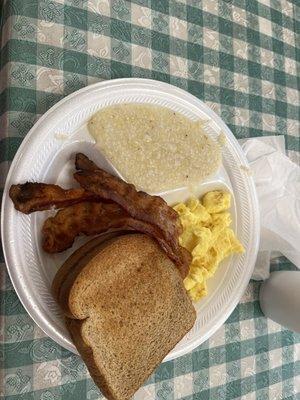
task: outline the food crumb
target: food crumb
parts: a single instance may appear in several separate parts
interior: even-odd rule
[[[245,172],[248,176],[252,176],[253,174],[250,168],[244,165],[242,165],[241,164],[240,169]]]
[[[221,132],[218,137],[218,139],[217,139],[220,146],[222,146],[226,145],[227,140],[226,135],[222,132]]]
[[[61,133],[55,133],[54,136],[55,139],[63,141],[68,139],[69,135],[68,137],[68,134],[60,132]]]

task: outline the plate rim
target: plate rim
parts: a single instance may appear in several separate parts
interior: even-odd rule
[[[29,142],[39,134],[35,132],[39,125],[62,105],[75,97],[95,88],[99,88],[103,87],[137,83],[140,84],[154,85],[156,90],[164,89],[171,90],[180,95],[192,98],[198,102],[205,106],[207,113],[217,124],[235,144],[235,148],[244,165],[248,167],[248,162],[234,135],[222,119],[204,102],[188,92],[171,84],[151,79],[137,78],[121,78],[117,79],[103,81],[92,84],[78,90],[65,97],[55,104],[40,117],[27,133],[16,153],[12,161],[6,177],[3,193],[1,212],[1,234],[4,259],[10,279],[19,299],[26,311],[43,332],[53,340],[63,347],[71,351],[75,351],[67,347],[64,338],[47,320],[40,312],[36,312],[27,298],[22,282],[18,282],[17,278],[14,274],[14,265],[10,265],[9,260],[9,254],[10,250],[6,241],[5,230],[5,205],[8,199],[8,191],[12,175],[14,170],[21,158],[24,150]],[[235,293],[235,301],[229,302],[224,306],[222,318],[201,336],[200,340],[195,340],[188,343],[182,348],[177,350],[175,354],[169,353],[163,361],[168,361],[183,355],[191,351],[205,341],[222,326],[237,305],[249,282],[253,271],[258,250],[260,229],[259,231],[260,221],[258,200],[254,182],[250,175],[248,182],[252,198],[252,205],[255,211],[255,217],[253,221],[255,233],[253,243],[254,247],[253,252],[252,265],[248,265],[246,277]]]

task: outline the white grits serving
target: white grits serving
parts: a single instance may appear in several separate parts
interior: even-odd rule
[[[171,189],[186,187],[198,184],[210,175],[216,172],[221,162],[221,148],[219,144],[207,136],[203,129],[203,120],[193,121],[179,113],[164,107],[132,103],[112,106],[103,109],[93,115],[88,124],[89,133],[94,137],[99,148],[128,182],[133,183],[138,189],[152,193],[156,193]]]

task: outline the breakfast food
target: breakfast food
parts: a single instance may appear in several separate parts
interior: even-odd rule
[[[161,197],[153,196],[135,189],[134,185],[127,183],[99,168],[96,164],[83,154],[77,153],[75,161],[75,165],[78,171],[73,175],[83,188],[77,189],[63,189],[57,185],[38,183],[27,183],[19,185],[12,185],[10,189],[10,195],[16,209],[26,213],[58,207],[63,208],[56,216],[47,220],[43,227],[43,248],[50,253],[64,250],[72,245],[75,237],[82,233],[87,235],[98,234],[113,229],[132,230],[147,233],[157,240],[163,249],[178,267],[183,278],[187,275],[191,257],[190,253],[179,244],[179,237],[182,228],[177,214]],[[103,203],[96,205],[92,203]]]
[[[59,270],[53,282],[53,291],[57,300],[66,316],[67,326],[78,350],[86,364],[92,377],[107,398],[113,400],[128,400],[169,352],[193,326],[196,317],[194,308],[185,290],[180,276],[174,265],[153,239],[143,234],[128,234],[105,239],[99,237],[89,242],[74,253]]]
[[[72,246],[76,236],[83,234],[88,236],[101,234],[101,233],[114,230],[133,231],[143,232],[156,239],[171,259],[173,254],[172,249],[162,236],[160,230],[149,223],[133,218],[128,214],[117,203],[83,202],[62,209],[56,213],[56,215],[45,220],[42,229],[42,246],[45,251],[49,253],[55,253],[63,251]],[[183,278],[187,275],[190,255],[184,264],[178,266]],[[185,249],[182,250],[187,253]]]
[[[205,135],[201,121],[191,121],[182,115],[165,108],[133,104],[109,107],[93,116],[89,123],[89,127],[105,155],[126,180],[121,179],[103,170],[82,153],[76,154],[75,163],[76,171],[73,176],[80,188],[63,189],[59,185],[31,182],[11,186],[10,195],[16,209],[26,214],[56,208],[60,210],[44,221],[42,229],[42,247],[48,253],[61,252],[71,247],[78,235],[97,236],[72,254],[58,271],[52,285],[54,295],[63,312],[68,330],[92,377],[109,400],[128,400],[164,358],[194,325],[196,314],[191,300],[198,301],[206,292],[206,280],[214,274],[221,260],[231,253],[244,251],[230,227],[230,194],[220,191],[208,192],[200,201],[193,198],[172,208],[161,197],[148,194],[169,189],[192,187],[217,170],[221,161],[220,145]]]
[[[181,245],[191,252],[192,258],[188,276],[184,279],[184,284],[187,291],[193,301],[197,301],[207,294],[206,280],[214,275],[221,261],[231,254],[244,252],[243,245],[239,242],[230,226],[231,222],[231,217],[229,212],[231,196],[229,192],[217,190],[206,193],[202,198],[201,202],[195,198],[191,198],[186,204],[182,203],[177,204],[174,208],[178,213],[183,227],[183,232],[179,239]]]
[[[88,192],[81,188],[71,189],[64,189],[57,185],[33,182],[27,182],[23,184],[11,185],[9,192],[10,197],[13,202],[16,209],[21,212],[27,214],[38,211],[47,210],[51,208],[62,208],[85,201],[92,201],[97,199],[96,195]]]
[[[151,224],[157,228],[167,244],[171,247],[172,251],[171,257],[182,269],[188,266],[190,260],[187,252],[182,249],[178,241],[181,230],[181,225],[177,214],[160,196],[153,196],[141,191],[137,191],[133,185],[129,184],[122,180],[97,167],[92,170],[82,170],[74,174],[74,178],[82,187],[103,199],[116,202],[118,204],[134,218]],[[80,159],[87,157],[80,153]],[[80,168],[77,159],[75,167]]]
[[[208,176],[216,172],[221,163],[221,149],[219,143],[207,136],[201,120],[193,121],[181,114],[165,107],[132,103],[134,104],[120,104],[104,108],[93,115],[88,124],[89,131],[96,141],[99,148],[112,163],[127,181],[133,183],[138,189],[152,193],[156,193],[175,188],[191,186],[202,181]]]
[[[150,223],[160,228],[167,241],[174,242],[181,232],[181,226],[176,212],[159,196],[152,196],[144,192],[137,191],[134,186],[120,179],[97,167],[95,170],[88,170],[84,169],[74,174],[74,178],[82,187],[100,197],[107,200],[113,201],[120,205],[132,216]],[[79,154],[76,159],[76,167],[80,168],[77,160],[86,156]],[[176,247],[175,243],[172,244]]]
[[[225,211],[229,209],[231,205],[231,196],[229,192],[219,191],[221,190],[214,190],[216,191],[211,191],[205,194],[202,198],[202,203],[203,205],[210,214],[213,214]]]
[[[55,253],[63,251],[71,247],[76,237],[81,234],[87,235],[87,236],[100,234],[114,228],[122,228],[126,229],[126,226],[130,227],[130,220],[134,221],[117,203],[90,202],[86,201],[70,206],[60,210],[52,217],[47,218],[44,222],[42,229],[42,246],[45,251],[49,253]]]

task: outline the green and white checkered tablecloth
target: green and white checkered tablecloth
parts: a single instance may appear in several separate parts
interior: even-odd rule
[[[169,82],[186,90],[203,100],[219,114],[238,138],[263,135],[284,134],[289,157],[296,162],[300,161],[299,120],[300,0],[182,0],[178,1],[140,0],[131,1],[117,0],[2,0],[1,37],[0,127],[1,131],[0,158],[0,180],[3,188],[6,171],[22,140],[38,117],[64,96],[86,85],[103,80],[122,77],[145,77]],[[140,399],[198,399],[300,399],[300,336],[265,318],[260,309],[258,299],[259,283],[251,281],[241,301],[227,321],[212,338],[187,355],[159,366],[135,398]],[[4,399],[75,400],[102,398],[79,357],[65,350],[44,335],[23,309],[9,280],[2,257],[0,272],[1,293],[0,326],[0,394]],[[272,269],[295,269],[286,259],[280,258],[273,264]]]

